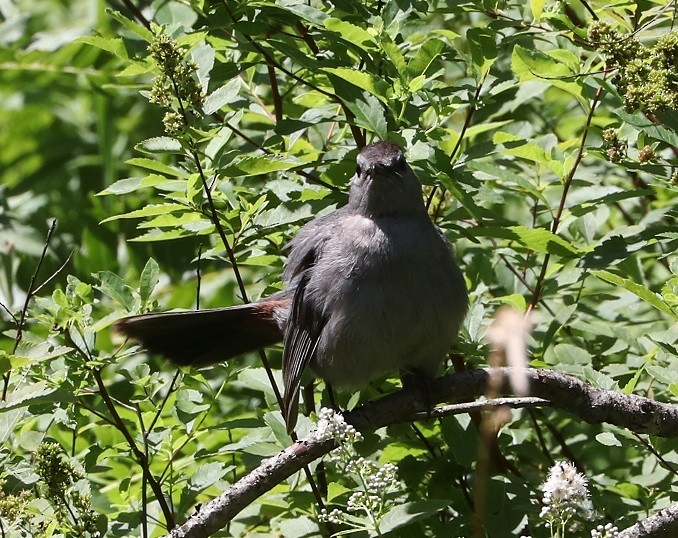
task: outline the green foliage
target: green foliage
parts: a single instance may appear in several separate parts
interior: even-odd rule
[[[285,243],[306,220],[343,204],[359,146],[384,137],[403,145],[423,183],[430,214],[454,244],[473,302],[450,369],[485,365],[487,350],[482,336],[496,309],[506,303],[532,315],[531,364],[575,375],[595,385],[675,403],[678,393],[678,292],[676,52],[673,3],[614,4],[541,1],[500,3],[231,1],[155,2],[142,10],[152,24],[86,1],[2,3],[3,48],[0,52],[0,328],[1,525],[8,535],[96,534],[158,536],[289,443],[269,379],[256,356],[207,370],[178,372],[112,332],[111,325],[123,316],[151,310],[229,305],[278,290]],[[527,533],[536,538],[551,535],[540,516],[541,488],[553,459],[572,458],[588,478],[594,514],[587,532],[609,519],[622,528],[677,499],[674,440],[640,437],[610,425],[589,425],[555,410],[516,410],[498,433],[493,471],[485,477],[477,469],[483,447],[476,415],[386,427],[354,445],[370,470],[394,466],[404,487],[389,491],[380,507],[379,529],[394,536],[469,536],[479,524],[490,538]],[[305,474],[280,484],[232,520],[229,534],[316,535],[327,530]],[[357,484],[341,469],[327,464],[327,514],[345,512]],[[398,387],[395,378],[338,399],[345,408]],[[276,348],[267,352],[277,377],[281,355]],[[299,420],[300,435],[315,427],[309,419]]]

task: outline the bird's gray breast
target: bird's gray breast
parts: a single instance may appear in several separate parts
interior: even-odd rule
[[[372,219],[351,214],[325,242],[311,271],[307,289],[307,300],[316,301],[326,320],[312,367],[316,373],[335,386],[362,386],[377,376],[406,367],[418,367],[432,376],[455,338],[460,321],[459,305],[466,302],[464,285],[447,243],[427,218]]]

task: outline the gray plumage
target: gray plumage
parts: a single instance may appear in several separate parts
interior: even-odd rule
[[[245,334],[261,332],[261,326],[277,329],[284,335],[283,372],[285,391],[283,412],[290,432],[296,423],[299,388],[302,374],[307,367],[336,388],[360,388],[376,377],[403,370],[434,376],[455,339],[467,309],[467,293],[462,275],[454,260],[449,242],[429,218],[423,202],[420,182],[406,162],[400,147],[388,142],[378,142],[365,147],[359,155],[347,205],[302,227],[289,244],[289,253],[284,272],[285,290],[250,306],[253,319],[248,322],[257,330],[224,329],[223,325],[231,309],[214,309],[213,323],[222,346],[230,330],[239,340]],[[175,346],[172,354],[159,350],[177,363],[190,363],[190,346]],[[120,330],[148,344],[141,330],[135,331],[134,318],[128,318],[119,325]],[[267,342],[241,341],[231,347],[240,351],[248,345],[253,349],[270,344],[271,330],[266,330]],[[223,360],[233,355],[229,349],[223,349]]]

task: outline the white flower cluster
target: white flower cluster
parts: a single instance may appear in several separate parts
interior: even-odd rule
[[[362,440],[362,435],[351,425],[346,423],[342,415],[329,408],[322,408],[318,414],[318,427],[315,435],[322,440],[334,439],[338,444],[353,443]]]
[[[374,490],[381,491],[398,485],[397,476],[397,469],[396,465],[389,463],[384,464],[381,468],[374,462],[365,458],[359,457],[349,461],[345,468],[346,472],[358,475],[362,477],[367,490]]]
[[[598,525],[595,529],[591,531],[591,538],[617,538],[620,533],[617,527],[610,523],[605,524],[607,525]]]
[[[363,511],[367,514],[376,513],[379,511],[381,502],[381,496],[374,494],[367,494],[363,491],[359,491],[352,493],[347,503],[347,510],[352,512]]]
[[[544,492],[543,505],[540,516],[546,520],[548,526],[555,524],[563,525],[573,516],[578,513],[582,515],[582,509],[589,507],[588,484],[586,479],[569,461],[557,462],[551,467],[547,480],[541,487]]]
[[[360,489],[351,494],[346,505],[346,512],[363,512],[366,517],[367,525],[372,526],[374,530],[378,530],[379,521],[392,501],[385,495],[400,488],[400,484],[397,478],[397,466],[391,463],[380,465],[366,458],[358,456],[353,444],[362,439],[362,435],[352,426],[346,423],[342,415],[331,409],[323,408],[318,413],[318,426],[315,436],[322,441],[333,439],[339,446],[330,453],[330,460],[345,476],[350,476]],[[323,508],[318,515],[319,521],[335,524],[344,524],[355,529],[367,529],[355,516],[350,516],[336,508],[329,511]]]
[[[340,509],[334,509],[329,512],[326,508],[323,508],[318,515],[318,520],[321,522],[326,522],[337,525],[343,522],[342,518],[343,514]]]

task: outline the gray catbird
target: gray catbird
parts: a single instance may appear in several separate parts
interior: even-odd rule
[[[306,367],[336,388],[358,388],[384,373],[403,371],[430,377],[435,375],[448,350],[455,340],[468,303],[464,281],[446,237],[431,221],[424,207],[420,182],[405,160],[401,149],[391,142],[377,142],[366,147],[358,154],[356,173],[352,180],[348,205],[306,224],[289,243],[289,253],[283,276],[286,286],[284,290],[251,304],[200,311],[147,314],[123,319],[116,325],[119,331],[138,340],[149,350],[163,355],[176,364],[202,366],[217,362],[285,340],[282,366],[285,392],[283,413],[290,432],[295,426],[301,376]]]

